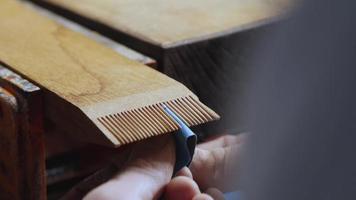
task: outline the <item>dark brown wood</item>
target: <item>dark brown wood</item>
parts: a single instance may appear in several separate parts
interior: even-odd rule
[[[28,199],[39,200],[46,199],[45,166],[45,158],[43,134],[41,92],[39,88],[31,83],[5,68],[0,65],[0,199]]]
[[[0,199],[31,199],[35,200],[50,199],[56,199],[65,193],[74,184],[99,169],[112,154],[113,150],[103,147],[90,145],[73,140],[61,132],[62,130],[57,127],[52,127],[50,123],[46,124],[47,130],[46,135],[43,134],[42,115],[42,94],[38,87],[29,82],[0,64]],[[69,186],[65,190],[57,188],[62,182]],[[49,166],[44,166],[46,162]],[[55,163],[51,162],[55,159]]]
[[[272,25],[270,24],[265,24],[260,26],[229,34],[216,38],[183,45],[167,49],[164,54],[159,66],[162,66],[162,72],[175,79],[183,83],[195,93],[199,98],[204,103],[215,110],[222,116],[221,120],[209,126],[205,126],[202,131],[207,134],[219,133],[223,132],[228,133],[236,133],[246,131],[246,125],[244,122],[244,110],[247,104],[245,100],[245,90],[248,84],[248,73],[252,66],[251,57],[254,53],[254,48],[259,38],[263,36]]]

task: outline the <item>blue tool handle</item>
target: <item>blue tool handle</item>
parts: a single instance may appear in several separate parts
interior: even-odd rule
[[[183,121],[183,120],[169,108],[165,105],[163,105],[163,108],[166,113],[179,125],[180,129],[175,134],[174,132],[176,147],[176,161],[174,169],[174,174],[184,167],[189,165],[191,163],[194,153],[195,148],[197,141],[197,137],[194,133]]]

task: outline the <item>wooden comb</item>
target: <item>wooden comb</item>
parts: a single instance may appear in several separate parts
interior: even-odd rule
[[[224,116],[223,120],[204,130],[204,136],[218,132],[237,132],[246,130],[245,118],[240,111],[246,107],[243,92],[247,82],[248,72],[251,65],[249,56],[254,54],[255,42],[280,20],[293,6],[292,0],[175,0],[171,1],[161,0],[68,0],[29,0],[32,2],[67,18],[75,21],[106,36],[155,59],[161,72],[181,82],[191,90],[208,106]],[[232,105],[237,110],[231,110]]]
[[[161,105],[166,104],[183,118],[186,123],[191,126],[218,119],[218,115],[199,101],[197,97],[184,86],[178,82],[146,66],[127,59],[108,48],[76,32],[70,30],[34,12],[31,8],[25,7],[18,2],[10,0],[0,0],[0,60],[2,64],[16,71],[40,86],[44,92],[45,119],[47,124],[61,128],[73,137],[87,141],[106,145],[117,146],[144,139],[153,136],[177,130],[178,126],[162,111]]]

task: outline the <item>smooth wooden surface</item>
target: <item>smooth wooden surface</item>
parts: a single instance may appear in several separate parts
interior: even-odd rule
[[[196,96],[180,83],[148,67],[123,57],[112,50],[80,34],[70,30],[38,14],[30,8],[25,7],[16,1],[8,0],[0,0],[0,61],[28,78],[43,88],[44,92],[46,118],[50,119],[52,123],[65,129],[70,129],[73,135],[83,140],[110,145],[120,145],[175,130],[177,126],[160,110],[160,103],[170,103],[175,111],[180,114],[189,125],[198,124],[219,118],[214,112],[199,102]],[[120,115],[125,111],[132,112]]]
[[[253,24],[278,15],[282,9],[286,6],[286,0],[175,0],[171,1],[161,0],[99,0],[42,0],[59,6],[79,14],[93,20],[98,21],[120,31],[157,45],[163,47],[170,46],[212,36],[223,32],[229,31]]]
[[[114,41],[79,24],[69,20],[61,16],[47,10],[30,2],[22,2],[26,5],[32,8],[42,15],[49,18],[71,30],[82,33],[84,35],[98,42],[99,43],[112,49],[118,53],[128,58],[128,59],[136,61],[154,68],[156,68],[156,61],[153,59],[134,50],[129,48],[118,42]]]

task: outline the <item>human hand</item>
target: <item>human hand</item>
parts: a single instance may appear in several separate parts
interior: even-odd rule
[[[130,199],[134,200],[157,199],[162,195],[164,187],[170,180],[172,176],[175,159],[175,144],[172,135],[165,135],[163,136],[159,136],[140,142],[134,145],[128,159],[116,175],[106,182],[95,188],[86,195],[83,199],[90,200],[109,200],[114,199],[123,200]]]
[[[176,174],[178,175],[172,179],[165,188],[165,199],[170,200],[208,200],[212,199],[219,200],[224,199],[222,192],[232,191],[237,189],[237,181],[239,169],[239,164],[242,147],[246,139],[246,134],[241,134],[236,136],[226,135],[204,143],[197,146],[190,168],[191,169],[185,168]],[[200,192],[204,190],[204,194]]]
[[[175,148],[172,136],[167,135],[153,138],[139,143],[134,146],[130,158],[123,167],[121,167],[120,172],[114,176],[108,181],[93,189],[86,195],[84,199],[136,199],[140,200],[147,199],[158,199],[163,195],[165,199],[170,200],[181,199],[179,200],[206,199],[222,199],[222,193],[218,190],[225,191],[234,188],[234,182],[235,175],[238,170],[238,163],[235,162],[238,158],[240,147],[243,142],[243,136],[224,136],[209,142],[199,145],[196,150],[190,169],[186,168],[177,173],[176,177],[171,180],[175,158]],[[201,191],[210,194],[202,194]]]

